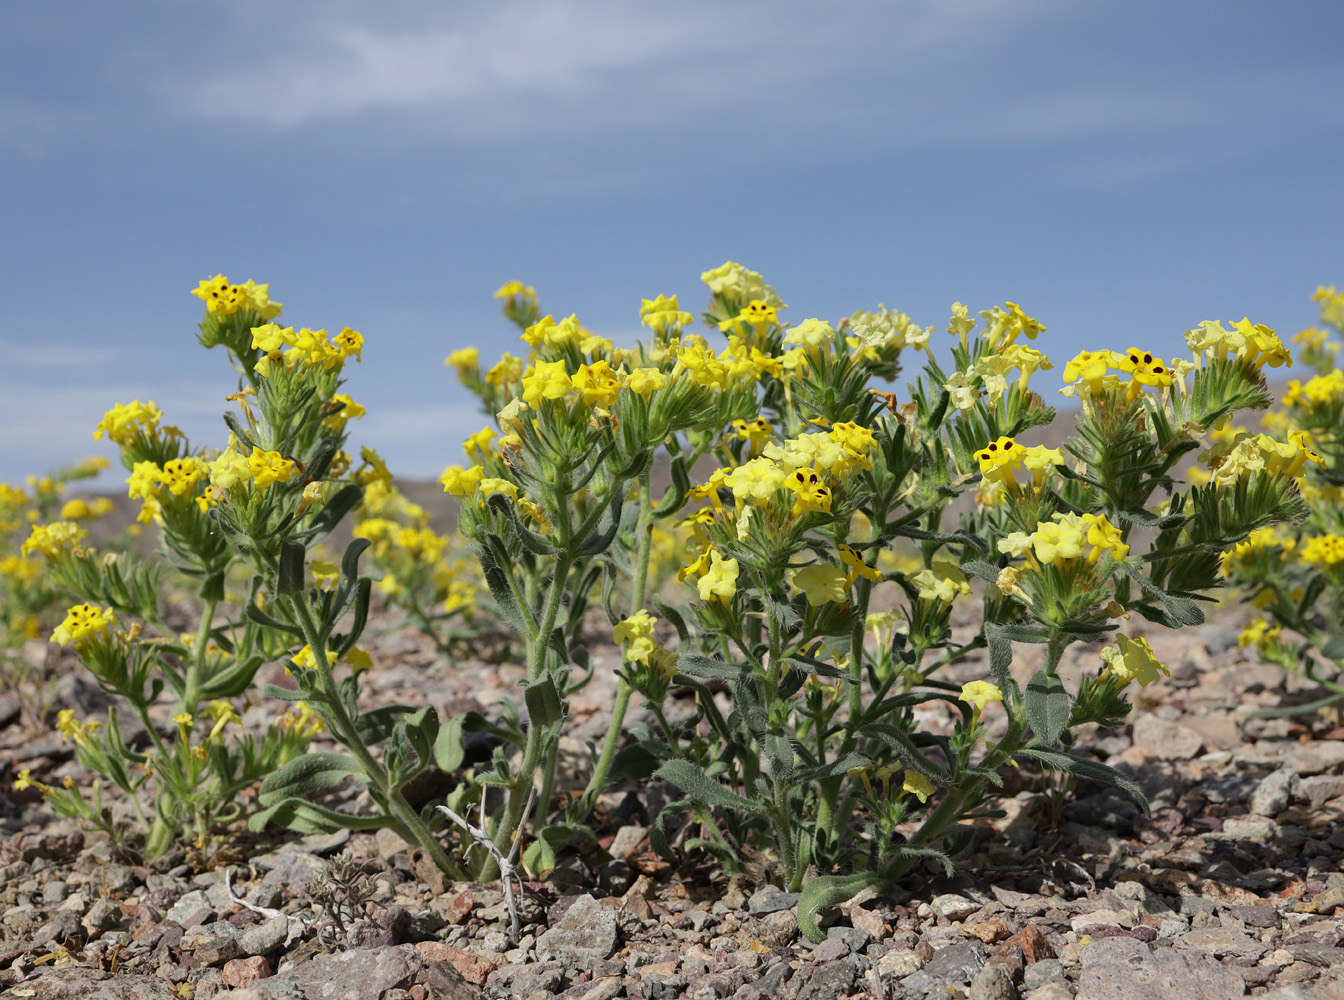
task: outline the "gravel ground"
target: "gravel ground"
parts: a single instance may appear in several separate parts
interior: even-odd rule
[[[699,857],[670,863],[649,852],[644,826],[663,790],[620,787],[603,800],[599,856],[568,859],[544,881],[524,884],[521,940],[514,946],[499,885],[446,883],[393,835],[232,836],[210,862],[182,850],[150,869],[116,856],[107,842],[51,815],[33,795],[12,791],[12,776],[23,766],[43,781],[90,780],[55,734],[23,728],[14,696],[0,696],[0,997],[390,1000],[491,997],[570,998],[945,998],[1060,1000],[1211,1000],[1247,996],[1344,998],[1344,728],[1328,718],[1244,722],[1254,709],[1302,700],[1304,694],[1235,644],[1244,611],[1231,608],[1201,627],[1147,633],[1173,678],[1138,692],[1129,727],[1083,732],[1080,743],[1135,777],[1154,807],[1147,818],[1124,795],[1084,783],[1060,810],[1048,777],[1007,773],[1000,818],[960,857],[955,878],[920,870],[888,894],[865,893],[827,914],[827,940],[813,947],[796,933],[795,897],[764,881],[726,877]],[[418,635],[382,620],[368,696],[371,704],[427,699],[445,716],[511,696],[522,668],[478,661],[447,663]],[[618,650],[595,644],[596,680],[572,702],[560,773],[562,785],[606,727]],[[373,895],[339,926],[326,917],[310,886],[344,857],[355,861],[373,882]],[[73,671],[57,684],[57,705],[97,716],[106,700]],[[1066,681],[1097,662],[1091,650],[1075,648],[1062,668]],[[956,682],[986,676],[984,661],[967,660],[946,669]],[[245,724],[266,726],[277,706],[250,707]],[[937,703],[922,721],[932,729],[950,724]],[[1029,677],[1034,649],[1022,647],[1015,669]],[[443,777],[420,790],[425,799],[444,791]]]

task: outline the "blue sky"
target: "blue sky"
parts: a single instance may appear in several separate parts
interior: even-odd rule
[[[460,439],[483,422],[441,361],[451,349],[475,343],[488,358],[515,346],[490,293],[513,277],[537,286],[544,309],[627,343],[637,335],[639,298],[675,293],[696,312],[706,297],[697,275],[731,258],[764,273],[790,305],[788,319],[836,318],[881,302],[943,326],[956,299],[978,310],[1012,299],[1050,327],[1041,343],[1060,363],[1081,347],[1181,349],[1180,333],[1202,320],[1251,318],[1289,334],[1314,321],[1309,295],[1319,283],[1344,283],[1344,56],[1344,7],[1335,2],[1055,2],[1051,0],[869,0],[641,3],[244,0],[74,2],[7,5],[0,43],[0,253],[10,289],[0,316],[0,479],[14,480],[107,448],[90,431],[111,403],[152,398],[200,444],[223,445],[221,411],[234,379],[224,359],[195,345],[196,282],[217,273],[269,283],[290,324],[362,331],[365,362],[350,368],[347,390],[370,410],[351,440],[378,447],[399,475],[428,478],[460,457]],[[1036,383],[1049,394],[1058,385],[1058,368]]]

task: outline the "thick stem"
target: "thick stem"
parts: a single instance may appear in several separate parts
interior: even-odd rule
[[[525,742],[523,758],[516,778],[510,787],[503,821],[495,832],[494,843],[501,854],[507,857],[517,830],[525,819],[523,815],[525,807],[530,798],[536,771],[540,765],[543,748],[543,733],[541,727],[529,725]],[[567,551],[557,555],[554,571],[536,638],[530,643],[528,653],[528,682],[532,683],[540,679],[544,671],[550,635],[554,628],[562,602],[568,574],[575,559]],[[497,864],[491,859],[486,864],[480,877],[489,882],[498,876]]]
[[[323,701],[337,735],[359,763],[366,781],[383,799],[391,816],[407,839],[425,850],[439,869],[455,879],[465,877],[463,870],[447,853],[415,810],[411,807],[385,767],[375,759],[364,744],[352,719],[346,710],[326,661],[325,637],[319,632],[306,604],[301,597],[289,596],[288,601],[290,609],[313,653]]]
[[[197,635],[187,664],[185,686],[183,697],[183,711],[195,716],[200,698],[201,675],[214,616],[218,601],[212,599],[206,601]]]
[[[604,790],[623,729],[623,723],[631,695],[630,685],[624,676],[620,676],[612,718],[596,766],[582,796],[582,813],[589,814],[597,796]],[[636,529],[636,553],[630,613],[633,614],[644,608],[653,525],[651,487],[651,473],[646,469],[639,477],[639,516]]]

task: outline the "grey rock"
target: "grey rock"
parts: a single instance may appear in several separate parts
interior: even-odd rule
[[[1301,779],[1301,793],[1311,806],[1318,809],[1328,801],[1340,796],[1344,796],[1344,775],[1319,774]]]
[[[614,953],[617,943],[617,921],[615,911],[601,904],[590,895],[582,895],[570,906],[556,924],[540,935],[537,942],[538,957],[544,961],[550,959],[574,966],[587,959],[607,959]]]
[[[968,941],[948,945],[936,951],[933,957],[925,966],[923,971],[946,985],[959,985],[969,983],[980,971],[986,963],[986,949],[980,941]]]
[[[119,904],[109,899],[102,898],[95,901],[83,918],[82,924],[91,934],[95,934],[114,929],[121,925],[124,919]]]
[[[153,976],[132,975],[122,972],[116,974],[86,967],[68,966],[43,972],[39,977],[23,985],[24,994],[20,994],[17,989],[5,991],[4,995],[17,998],[21,995],[27,1000],[180,1000],[179,995],[166,980]]]
[[[320,955],[284,973],[255,982],[251,988],[265,998],[277,1000],[379,1000],[386,991],[409,986],[424,965],[419,951],[410,944],[369,949],[353,949],[344,953]]]
[[[90,891],[95,896],[112,896],[123,897],[133,891],[136,885],[136,880],[128,868],[120,864],[108,863],[97,866],[90,876]]]
[[[955,894],[945,894],[936,897],[930,901],[930,906],[937,914],[953,921],[962,920],[981,909],[982,904],[977,903],[963,896]]]
[[[1052,981],[1042,985],[1028,995],[1026,1000],[1072,1000],[1074,993],[1063,981]]]
[[[53,880],[43,885],[42,898],[43,905],[53,906],[62,902],[68,897],[69,887],[66,882],[59,880]]]
[[[245,956],[265,956],[276,950],[285,942],[288,932],[288,917],[281,915],[247,927],[238,935],[237,944]]]
[[[1236,929],[1223,927],[1196,929],[1182,935],[1174,942],[1176,948],[1199,949],[1209,952],[1217,958],[1228,956],[1245,959],[1257,960],[1270,949],[1268,945]]]
[[[1044,959],[1026,966],[1023,976],[1023,988],[1029,991],[1034,990],[1048,982],[1065,980],[1065,974],[1062,963],[1057,959]]]
[[[1302,782],[1297,772],[1287,767],[1272,773],[1260,782],[1251,796],[1249,806],[1250,812],[1257,815],[1271,818],[1276,816],[1287,808],[1293,799],[1299,797],[1302,792]]]
[[[286,852],[279,857],[275,866],[262,879],[262,886],[302,885],[311,881],[326,870],[326,863],[319,857],[313,854],[297,852]]]
[[[197,964],[203,967],[221,966],[225,963],[234,959],[244,957],[244,953],[240,946],[236,936],[221,936],[208,939],[196,947],[194,953]]]
[[[1271,819],[1256,817],[1226,819],[1223,824],[1222,836],[1217,838],[1210,836],[1205,839],[1233,839],[1263,841],[1273,840],[1279,826]]]
[[[209,909],[204,890],[194,890],[181,896],[164,914],[164,919],[186,927],[188,918],[200,911]]]
[[[1133,728],[1134,745],[1147,749],[1163,760],[1189,760],[1198,755],[1203,747],[1203,737],[1194,730],[1175,722],[1166,720],[1150,713],[1139,716]]]
[[[562,966],[554,961],[505,966],[490,973],[486,981],[486,988],[494,995],[525,997],[539,991],[553,992],[558,990],[563,980]]]
[[[1305,943],[1288,945],[1287,949],[1292,956],[1295,962],[1301,962],[1325,968],[1336,966],[1344,966],[1344,948],[1320,944]]]
[[[940,980],[921,970],[901,980],[899,984],[904,993],[897,993],[896,996],[907,996],[922,997],[927,996],[937,990],[947,991]]]
[[[1233,906],[1228,908],[1228,914],[1248,927],[1261,928],[1279,927],[1281,920],[1280,914],[1273,906],[1263,905],[1254,906]]]
[[[798,904],[798,894],[785,892],[777,887],[767,885],[754,892],[748,900],[748,912],[754,915],[763,915],[792,908]]]
[[[836,938],[829,938],[814,947],[812,956],[813,960],[820,963],[838,961],[848,957],[850,950],[845,942]]]
[[[1019,994],[1008,969],[1002,965],[986,965],[975,977],[970,986],[969,1000],[1018,1000]]]
[[[1093,941],[1081,949],[1079,959],[1084,970],[1094,965],[1101,965],[1145,960],[1151,953],[1149,946],[1143,942],[1127,937],[1112,937]]]
[[[787,962],[778,962],[766,970],[756,981],[753,985],[765,996],[772,996],[778,993],[781,987],[793,974],[793,970]]]
[[[1313,741],[1293,746],[1285,756],[1289,766],[1302,776],[1317,775],[1344,765],[1344,741]]]
[[[1084,966],[1078,980],[1077,1000],[1170,1000],[1176,996],[1184,1000],[1231,1000],[1245,995],[1245,982],[1236,972],[1221,965],[1206,952],[1163,948],[1146,955],[1111,961],[1096,961]],[[1107,939],[1099,944],[1122,939]]]
[[[855,927],[835,926],[827,929],[827,939],[837,939],[845,943],[850,953],[857,953],[863,950],[872,939],[873,935],[869,931]]]
[[[796,994],[798,1000],[833,1000],[848,996],[853,989],[857,979],[857,971],[854,966],[845,961],[836,961],[819,966],[809,975]]]

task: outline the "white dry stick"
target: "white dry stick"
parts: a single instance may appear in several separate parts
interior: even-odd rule
[[[516,946],[520,938],[520,918],[512,882],[514,878],[518,878],[520,893],[522,886],[521,877],[516,875],[516,862],[522,838],[521,826],[516,832],[508,856],[504,856],[483,828],[474,826],[446,805],[436,807],[469,834],[475,842],[472,846],[482,847],[494,858],[499,868],[504,900],[511,918],[511,943]],[[530,813],[537,794],[537,789],[534,785],[522,815],[526,818]]]

